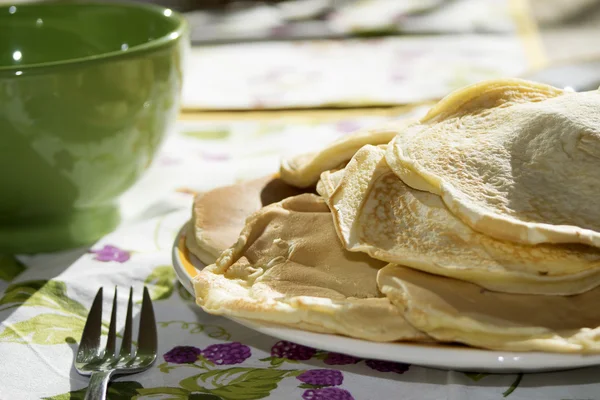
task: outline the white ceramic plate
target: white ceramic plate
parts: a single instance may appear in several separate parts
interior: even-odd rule
[[[570,369],[596,365],[600,365],[600,355],[557,354],[553,353],[488,351],[457,345],[430,345],[410,343],[387,343],[373,342],[336,335],[316,333],[236,318],[231,319],[249,328],[273,337],[320,349],[352,355],[358,357],[399,362],[435,368],[472,372],[493,372],[497,373],[536,372]],[[193,295],[192,277],[205,266],[186,249],[184,235],[185,229],[182,229],[173,247],[172,254],[175,272],[184,287]]]

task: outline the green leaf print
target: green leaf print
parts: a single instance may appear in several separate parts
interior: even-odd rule
[[[0,305],[20,305],[30,300],[31,296],[36,294],[48,281],[46,280],[37,280],[35,281],[29,281],[11,285],[7,287],[2,298],[0,298]]]
[[[286,125],[269,122],[266,123],[262,123],[257,127],[255,132],[251,135],[254,137],[258,137],[270,135],[280,134],[285,131]]]
[[[324,385],[316,385],[304,383],[303,383],[298,386],[298,387],[302,389],[320,389],[328,386]]]
[[[507,397],[514,392],[519,385],[522,379],[523,375],[522,373],[519,373],[515,380],[507,390],[503,393],[503,397]]]
[[[487,373],[464,373],[465,376],[476,382],[477,382],[482,379],[491,374]]]
[[[193,392],[200,391],[208,391],[212,394],[216,395],[228,400],[246,400],[261,399],[269,396],[272,390],[276,389],[280,381],[285,378],[291,376],[297,376],[304,371],[290,370],[260,369],[237,367],[221,370],[215,370],[207,372],[184,379],[180,382],[180,386]],[[208,387],[199,385],[200,382]]]
[[[190,398],[191,392],[188,390],[176,387],[158,387],[154,388],[146,388],[138,389],[138,396],[134,397],[136,399],[140,399],[148,397],[165,400],[186,400]]]
[[[220,397],[215,395],[201,393],[203,394],[197,393],[193,393],[186,399],[191,400],[224,400]]]
[[[175,272],[171,266],[160,266],[155,268],[149,276],[145,279],[144,283],[148,286],[151,297],[153,301],[168,299],[172,294],[174,290],[174,282],[176,278]]]
[[[196,131],[186,131],[182,132],[183,135],[189,137],[202,140],[225,140],[230,136],[231,132],[226,128],[219,128],[215,129]]]
[[[281,367],[284,363],[299,364],[299,361],[290,359],[271,356],[261,359],[258,360],[264,362],[269,362],[271,366],[271,368],[277,368]]]
[[[67,290],[65,283],[60,281],[35,280],[9,285],[0,301],[0,310],[22,306],[32,306],[43,307],[62,311],[70,314],[74,314],[86,318],[88,310],[82,304],[68,297],[66,292]]]
[[[170,365],[169,363],[165,362],[156,366],[162,373],[170,373],[171,370],[179,368],[179,365]]]
[[[177,293],[178,293],[181,299],[187,302],[193,302],[196,300],[179,281],[176,284]]]
[[[114,382],[109,385],[107,393],[107,398],[113,400],[130,400],[136,398],[140,391],[144,389],[140,383],[132,381],[123,381],[121,382]],[[84,400],[87,388],[82,389],[58,395],[44,398],[43,400]]]
[[[44,313],[29,319],[11,324],[6,324],[6,328],[0,333],[0,341],[25,344],[30,343],[45,345],[52,345],[65,343],[65,341],[79,341],[88,311],[81,303],[68,297],[66,283],[59,281],[35,280],[9,285],[0,301],[0,310],[4,310],[17,307],[40,307],[61,312],[60,314]]]
[[[514,392],[519,385],[521,381],[523,374],[518,374],[518,375],[509,388],[503,393],[503,397],[507,397]],[[472,380],[476,382],[477,382],[489,375],[491,375],[488,373],[464,373],[464,375],[468,377]]]
[[[40,314],[30,319],[12,324],[5,323],[6,327],[0,334],[0,342],[10,342],[23,344],[32,343],[43,345],[50,345],[61,344],[70,341],[79,341],[85,323],[84,319],[56,314]]]
[[[212,394],[202,393],[191,393],[190,391],[176,387],[158,387],[156,388],[138,389],[139,396],[134,397],[134,399],[145,399],[146,397],[150,397],[154,399],[169,400],[224,400],[221,398]]]
[[[16,277],[27,268],[13,256],[0,254],[0,280],[8,282],[12,281]]]

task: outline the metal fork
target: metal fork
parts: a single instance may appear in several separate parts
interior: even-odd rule
[[[152,302],[146,287],[144,288],[137,347],[137,353],[132,350],[132,302],[133,288],[130,289],[126,319],[121,348],[117,355],[116,350],[117,291],[117,288],[113,300],[112,311],[106,346],[104,350],[100,349],[100,343],[102,328],[102,310],[103,288],[99,289],[88,315],[74,363],[76,369],[79,374],[91,377],[85,398],[87,400],[105,400],[108,384],[112,376],[138,373],[147,369],[155,362],[157,355],[157,330]]]

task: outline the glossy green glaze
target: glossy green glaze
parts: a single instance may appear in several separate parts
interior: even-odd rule
[[[119,220],[116,202],[118,196],[131,186],[149,165],[163,138],[176,119],[182,82],[182,62],[187,46],[187,28],[181,16],[169,10],[142,5],[81,3],[77,4],[39,4],[0,7],[0,253],[32,253],[67,248],[91,243],[115,227]]]

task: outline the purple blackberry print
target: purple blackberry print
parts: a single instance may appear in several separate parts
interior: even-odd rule
[[[98,261],[104,262],[115,261],[120,263],[124,263],[130,259],[130,252],[123,250],[111,245],[105,245],[102,249],[98,250],[90,250],[89,253],[95,254],[94,259]]]
[[[271,357],[284,358],[291,360],[296,360],[300,361],[307,360],[311,359],[316,353],[316,349],[296,344],[291,342],[285,341],[278,341],[271,349]]]
[[[362,359],[351,356],[339,353],[328,353],[326,358],[324,359],[324,363],[328,365],[342,365],[355,364],[361,361]]]
[[[321,386],[337,386],[342,384],[343,380],[343,376],[341,372],[336,370],[326,369],[315,369],[304,372],[296,378],[306,384]]]
[[[408,370],[410,366],[409,364],[398,363],[386,361],[374,360],[367,360],[366,365],[375,370],[382,372],[394,372],[400,374],[402,374]]]
[[[354,397],[347,390],[339,388],[331,387],[326,388],[318,389],[310,389],[305,391],[302,396],[302,399],[307,400],[354,400]]]
[[[198,358],[201,353],[201,349],[191,346],[177,346],[172,349],[163,355],[164,360],[170,363],[179,364],[194,363]]]
[[[251,351],[249,347],[238,342],[233,342],[231,343],[211,345],[202,351],[202,355],[207,359],[217,365],[230,365],[242,363],[251,356]]]

